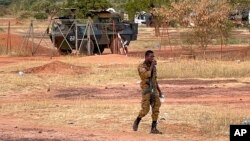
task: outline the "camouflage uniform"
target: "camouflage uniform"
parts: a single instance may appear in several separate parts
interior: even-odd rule
[[[142,95],[141,110],[138,117],[140,118],[144,117],[148,113],[150,109],[150,104],[152,108],[152,119],[153,121],[157,121],[161,104],[159,96],[159,93],[157,89],[157,73],[156,68],[154,68],[152,73],[150,70],[150,64],[149,64],[145,62],[138,66],[138,70],[141,81],[140,85],[142,90]],[[152,81],[149,80],[152,78]],[[150,84],[151,82],[151,86]]]

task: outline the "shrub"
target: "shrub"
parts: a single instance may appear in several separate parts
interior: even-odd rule
[[[24,11],[20,12],[20,13],[18,17],[18,19],[22,20],[23,19],[27,19],[31,17],[32,17],[32,13],[28,11]]]
[[[34,18],[39,19],[47,19],[48,17],[49,16],[45,13],[39,12],[34,14]]]

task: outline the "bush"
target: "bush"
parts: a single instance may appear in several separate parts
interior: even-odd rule
[[[31,17],[32,17],[32,13],[28,11],[24,11],[20,12],[20,13],[18,17],[18,19],[21,19],[19,20],[23,19],[27,19]]]
[[[47,19],[48,17],[49,16],[45,13],[44,13],[38,12],[40,13],[35,13],[34,16],[34,18],[39,19]]]

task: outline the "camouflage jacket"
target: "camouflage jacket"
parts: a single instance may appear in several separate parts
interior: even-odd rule
[[[143,94],[151,93],[155,93],[156,92],[157,94],[157,72],[156,68],[154,68],[152,73],[150,70],[150,64],[145,62],[144,62],[140,64],[139,64],[138,68],[138,72],[141,79],[141,81],[140,85],[142,90],[143,90]]]

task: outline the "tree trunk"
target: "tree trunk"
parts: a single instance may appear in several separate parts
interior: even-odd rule
[[[158,23],[156,23],[155,26],[155,36],[158,37],[160,36],[160,27]]]

